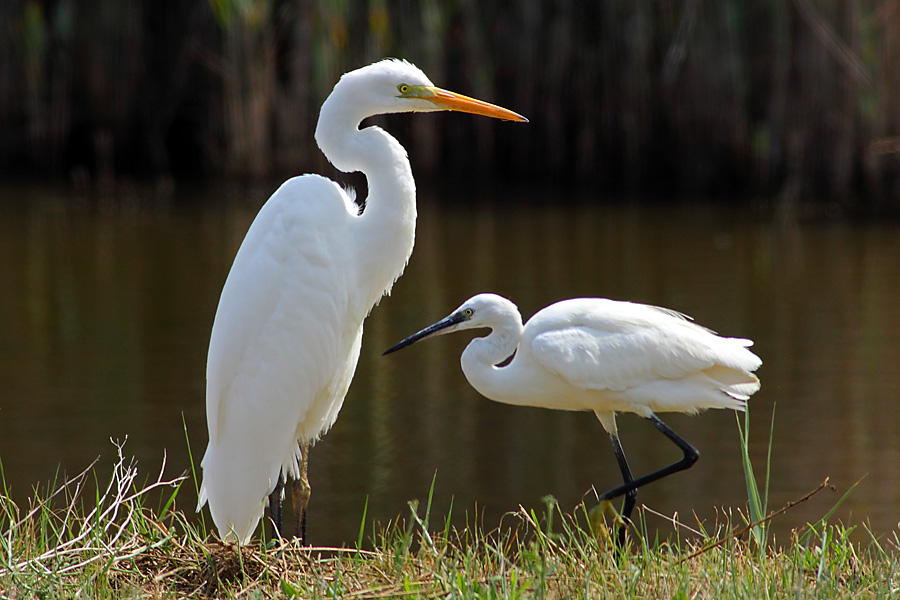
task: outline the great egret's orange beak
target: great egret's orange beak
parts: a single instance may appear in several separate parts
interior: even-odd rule
[[[498,106],[479,100],[435,87],[422,87],[420,98],[431,102],[442,109],[447,110],[475,114],[505,120],[520,122],[528,122],[528,119],[514,112]]]

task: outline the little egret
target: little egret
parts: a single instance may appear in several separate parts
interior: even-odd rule
[[[598,298],[584,298],[561,301],[537,312],[524,327],[516,304],[495,294],[476,294],[448,316],[384,351],[386,355],[430,336],[470,329],[489,328],[489,335],[473,339],[461,354],[461,367],[468,381],[481,395],[500,403],[578,411],[593,411],[609,435],[625,483],[599,496],[604,502],[625,494],[622,516],[630,519],[639,487],[694,465],[700,453],[655,415],[660,412],[695,413],[708,408],[727,408],[742,412],[749,397],[761,387],[754,373],[762,361],[746,347],[753,345],[748,339],[724,338],[692,322],[685,315],[660,307]],[[683,451],[682,460],[638,479],[633,478],[618,436],[615,416],[617,412],[633,412],[647,419]],[[506,366],[496,366],[514,354],[513,358]],[[619,542],[624,541],[624,527],[619,532]]]
[[[207,503],[222,539],[247,543],[262,516],[267,494],[276,535],[281,535],[281,502],[285,479],[294,479],[292,499],[300,538],[310,489],[307,481],[308,447],[334,424],[357,365],[365,317],[403,271],[413,249],[416,216],[415,185],[406,151],[394,138],[376,125],[360,129],[361,120],[377,114],[452,110],[515,121],[527,120],[508,110],[435,87],[422,71],[406,61],[387,59],[343,75],[321,107],[315,138],[321,150],[334,166],[344,172],[362,171],[367,177],[369,194],[362,214],[353,196],[336,183],[319,175],[305,175],[286,180],[262,207],[240,246],[222,291],[212,330],[208,356],[206,402],[209,442],[202,464],[203,478],[197,510]]]

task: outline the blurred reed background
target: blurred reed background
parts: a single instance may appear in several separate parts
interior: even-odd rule
[[[612,193],[731,195],[774,194],[877,211],[900,209],[900,4],[894,0],[594,0],[518,0],[510,2],[377,0],[190,0],[162,2],[155,0],[27,0],[0,4],[0,174],[6,178],[48,178],[88,182],[160,178],[256,178],[322,170],[326,164],[311,139],[319,106],[341,73],[386,56],[404,57],[419,65],[438,85],[507,106],[531,118],[531,125],[495,137],[496,125],[485,120],[444,117],[391,120],[391,128],[409,149],[417,176],[518,178],[526,181],[572,179],[601,185]]]

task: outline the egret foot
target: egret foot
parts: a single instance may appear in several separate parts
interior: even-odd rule
[[[305,477],[303,479],[299,479],[292,482],[292,500],[296,524],[296,536],[300,541],[302,546],[306,544],[306,515],[307,507],[311,491],[308,481]]]
[[[278,540],[282,538],[283,528],[283,508],[284,486],[284,479],[282,474],[280,474],[274,490],[269,496],[269,508],[271,528],[270,537],[271,540]]]
[[[301,447],[300,477],[292,482],[292,501],[295,519],[295,527],[296,536],[300,541],[301,545],[306,545],[306,518],[308,502],[311,494],[311,488],[309,484],[307,475],[308,467],[308,444],[303,443]]]
[[[610,534],[610,528],[607,523],[606,516],[608,512],[612,517],[613,524],[619,527],[615,543],[619,547],[624,546],[624,540],[628,522],[610,500],[603,499],[588,512],[588,519],[593,532],[608,545],[613,544]]]

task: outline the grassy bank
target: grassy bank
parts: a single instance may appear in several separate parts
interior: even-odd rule
[[[878,537],[867,532],[850,535],[853,528],[823,521],[797,529],[790,539],[778,544],[766,539],[765,524],[749,528],[742,511],[722,512],[719,521],[699,529],[677,524],[667,539],[649,534],[639,520],[624,552],[615,550],[603,522],[590,519],[583,507],[567,515],[549,498],[543,514],[524,510],[506,515],[501,523],[486,524],[473,517],[465,528],[450,527],[448,515],[430,515],[430,501],[420,506],[411,501],[407,517],[387,524],[368,524],[362,515],[359,538],[346,548],[302,548],[290,543],[264,545],[260,540],[245,548],[222,544],[176,509],[178,492],[188,478],[165,479],[161,476],[140,483],[137,468],[119,448],[119,459],[106,483],[96,467],[34,495],[26,507],[17,507],[4,492],[0,509],[0,598],[238,597],[243,598],[297,597],[308,598],[597,598],[601,597],[694,598],[891,598],[900,595],[899,531]],[[769,519],[790,518],[789,505],[771,513]]]

